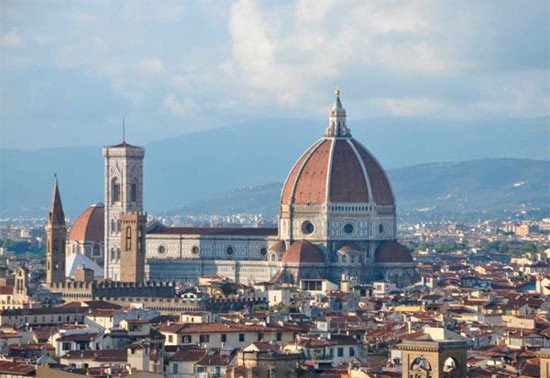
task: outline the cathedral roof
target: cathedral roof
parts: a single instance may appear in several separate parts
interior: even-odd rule
[[[305,240],[300,240],[290,245],[284,254],[281,260],[283,264],[319,263],[323,264],[323,259],[322,254],[318,247],[310,242]]]
[[[69,240],[83,242],[89,241],[96,242],[102,242],[104,239],[104,206],[101,204],[94,204],[89,207],[79,215],[71,228]]]
[[[414,262],[412,257],[407,247],[393,240],[389,240],[381,243],[378,247],[375,252],[375,263],[410,263]]]
[[[79,253],[73,253],[67,257],[66,262],[65,269],[65,273],[67,277],[73,277],[78,267],[82,265],[85,268],[93,270],[94,274],[94,278],[99,278],[104,276],[103,268],[83,254]]]
[[[361,203],[372,202],[378,205],[394,205],[394,199],[391,187],[383,169],[371,153],[360,143],[352,137],[346,125],[346,114],[340,100],[338,91],[335,104],[331,110],[329,125],[324,136],[310,147],[306,151],[295,164],[288,176],[282,191],[281,204]]]

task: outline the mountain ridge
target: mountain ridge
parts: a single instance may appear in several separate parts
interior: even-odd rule
[[[285,178],[294,163],[307,147],[323,135],[326,123],[318,120],[278,119],[249,121],[153,142],[145,145],[144,193],[146,208],[153,213],[158,213],[202,199],[210,198],[240,186],[260,185],[269,182],[280,182]],[[516,158],[549,159],[549,145],[548,116],[540,119],[468,122],[412,119],[347,120],[353,136],[366,146],[386,169],[436,161],[460,161],[501,156]],[[87,146],[32,150],[0,149],[0,215],[40,215],[47,211],[53,183],[53,174],[58,173],[60,188],[67,214],[75,216],[91,203],[103,200],[103,159],[100,147]]]

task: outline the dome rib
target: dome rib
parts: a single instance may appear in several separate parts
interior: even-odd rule
[[[285,182],[281,196],[281,203],[283,204],[292,202],[294,198],[294,194],[297,181],[305,163],[311,155],[315,150],[324,140],[323,137],[317,141],[305,151],[294,165],[288,176]],[[289,184],[292,182],[292,185]]]
[[[383,169],[375,157],[360,143],[353,139],[351,141],[359,153],[361,159],[368,168],[367,172],[372,188],[372,198],[377,205],[394,205],[395,201],[393,193],[388,179]]]
[[[296,204],[316,204],[321,203],[325,200],[326,194],[326,180],[328,164],[328,156],[332,143],[332,139],[323,139],[311,152],[307,157],[303,163],[299,173],[297,174],[296,179],[292,193],[291,201]]]
[[[330,183],[330,192],[329,201],[332,203],[345,203],[360,202],[365,203],[369,202],[369,194],[368,187],[365,183],[365,174],[362,168],[357,155],[349,144],[347,139],[335,139],[336,144],[332,161],[331,163],[333,167],[329,181]]]
[[[368,172],[364,162],[362,158],[354,144],[353,144],[351,139],[348,139],[347,142],[354,152],[362,170],[364,179],[367,186],[368,194],[368,200],[373,200],[374,197],[373,194],[371,183],[370,181]]]

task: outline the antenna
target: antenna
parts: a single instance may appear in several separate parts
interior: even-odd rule
[[[125,115],[123,115],[122,118],[122,140],[124,144],[126,142],[125,137]]]

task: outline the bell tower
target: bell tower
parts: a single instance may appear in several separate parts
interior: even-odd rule
[[[147,218],[146,214],[140,213],[123,213],[120,216],[122,230],[120,243],[121,247],[121,252],[120,265],[124,267],[120,272],[120,281],[124,282],[139,283],[145,281],[145,227]]]
[[[104,180],[105,226],[105,248],[104,273],[105,279],[110,279],[114,281],[121,281],[121,233],[122,229],[121,218],[122,213],[141,213],[143,209],[143,161],[145,153],[144,148],[127,144],[124,137],[122,143],[103,148],[103,154],[105,162]]]
[[[46,283],[49,285],[65,281],[65,256],[66,236],[67,228],[59,190],[57,177],[55,177],[55,183],[48,217],[48,221],[45,229],[47,237],[46,272]]]

